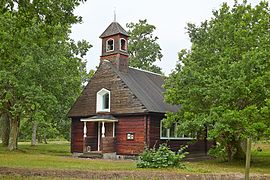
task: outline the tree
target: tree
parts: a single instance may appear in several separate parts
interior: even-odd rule
[[[81,22],[81,18],[74,15],[72,10],[84,0],[74,0],[67,2],[63,0],[56,3],[50,1],[46,2],[34,0],[35,1],[8,1],[0,2],[0,60],[0,114],[6,114],[10,123],[9,150],[17,149],[17,142],[20,125],[22,119],[35,122],[45,122],[49,125],[63,132],[62,125],[67,123],[66,113],[76,97],[81,90],[83,78],[86,74],[85,67],[85,62],[82,58],[91,46],[85,41],[76,43],[69,38],[70,28],[72,24]],[[67,132],[66,126],[64,131]]]
[[[161,68],[153,64],[154,63],[158,60],[160,61],[162,57],[161,49],[158,43],[157,44],[158,37],[154,36],[153,33],[156,28],[156,27],[147,23],[147,20],[139,20],[139,22],[137,23],[129,23],[125,26],[127,26],[129,35],[130,35],[129,40],[129,45],[128,49],[130,57],[129,58],[129,64],[130,66],[139,68],[161,74]]]
[[[241,4],[236,1],[233,7],[229,7],[225,2],[218,11],[213,11],[213,17],[209,21],[205,21],[199,26],[192,24],[188,24],[188,33],[192,43],[191,51],[183,50],[179,53],[179,62],[173,73],[169,77],[166,81],[165,86],[166,91],[165,96],[166,101],[172,104],[182,104],[181,109],[176,113],[166,113],[167,125],[175,121],[181,123],[179,131],[183,131],[187,133],[196,131],[201,132],[207,125],[209,138],[218,142],[226,151],[228,160],[235,158],[243,157],[244,154],[240,145],[247,137],[258,139],[269,136],[270,128],[270,95],[269,91],[270,87],[270,83],[269,79],[270,75],[270,26],[269,22],[270,16],[269,6],[267,2],[260,2],[257,6],[253,7],[245,1]]]

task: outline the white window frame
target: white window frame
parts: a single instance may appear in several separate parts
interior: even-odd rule
[[[183,137],[186,135],[182,134],[184,135],[178,135],[177,132],[177,123],[174,124],[176,124],[175,127],[175,133],[174,137],[170,137],[170,128],[166,128],[167,132],[166,133],[167,136],[166,137],[162,136],[162,128],[163,124],[161,119],[160,124],[160,139],[164,139],[168,140],[172,139],[173,140],[192,140],[197,138],[191,137]],[[176,137],[179,136],[181,137]]]
[[[114,45],[115,47],[114,40],[115,39],[109,38],[110,39],[106,40],[106,52],[109,52],[114,51]],[[108,50],[108,43],[111,39],[113,43],[113,47],[112,50]]]
[[[119,49],[122,51],[126,52],[127,50],[127,40],[123,38],[120,38],[119,45]],[[124,40],[125,42],[125,49],[122,49],[121,41]]]
[[[96,112],[110,112],[110,108],[111,96],[110,91],[104,88],[101,89],[101,90],[97,92],[96,97]],[[103,109],[103,99],[102,99],[105,94],[109,93],[107,94],[109,94],[109,107],[107,109]]]

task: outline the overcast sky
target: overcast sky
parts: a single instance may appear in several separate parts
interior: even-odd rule
[[[187,32],[185,28],[188,22],[198,24],[201,22],[212,17],[212,10],[216,10],[219,9],[222,3],[226,2],[231,6],[235,0],[153,0],[92,0],[87,0],[87,2],[81,5],[75,10],[75,14],[82,16],[83,20],[83,24],[74,25],[72,28],[71,38],[78,40],[85,39],[93,46],[86,55],[87,63],[87,70],[94,69],[99,63],[99,58],[101,54],[101,41],[99,37],[101,34],[113,20],[114,13],[114,9],[116,9],[117,20],[126,30],[126,23],[133,22],[137,22],[140,20],[147,19],[149,24],[156,26],[155,35],[159,37],[158,43],[161,45],[163,57],[162,61],[155,63],[162,68],[163,72],[167,75],[175,68],[176,62],[178,59],[177,53],[182,49],[189,49],[191,45],[189,39]],[[248,0],[252,5],[256,5],[260,0]]]

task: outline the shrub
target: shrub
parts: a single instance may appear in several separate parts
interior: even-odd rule
[[[222,159],[220,160],[225,161],[227,160],[227,156],[225,148],[218,143],[215,145],[215,146],[210,149],[209,148],[208,154],[212,157]]]
[[[185,146],[179,149],[180,150],[176,153],[170,150],[170,148],[166,145],[168,144],[161,144],[158,149],[152,148],[146,148],[143,153],[139,156],[139,159],[137,163],[137,167],[142,168],[162,168],[175,167],[182,168],[185,166],[184,165],[181,160],[186,156],[187,152],[184,152],[187,147],[188,146]]]

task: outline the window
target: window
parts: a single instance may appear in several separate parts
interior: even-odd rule
[[[130,132],[126,134],[126,139],[129,140],[134,140],[134,138],[135,134],[132,132]]]
[[[123,38],[121,38],[120,43],[120,50],[125,51],[127,50],[127,44],[125,39]]]
[[[160,139],[196,139],[190,135],[186,135],[182,134],[182,135],[177,134],[177,123],[175,123],[169,128],[165,128],[164,125],[163,121],[161,121],[160,128]]]
[[[102,109],[109,109],[109,93],[107,93],[103,95],[102,98]]]
[[[106,42],[106,50],[107,52],[112,51],[114,51],[114,40],[112,39],[108,39]]]
[[[97,92],[97,96],[96,109],[97,112],[110,112],[110,91],[107,91],[109,90],[103,88],[102,90],[101,88],[101,90]]]

